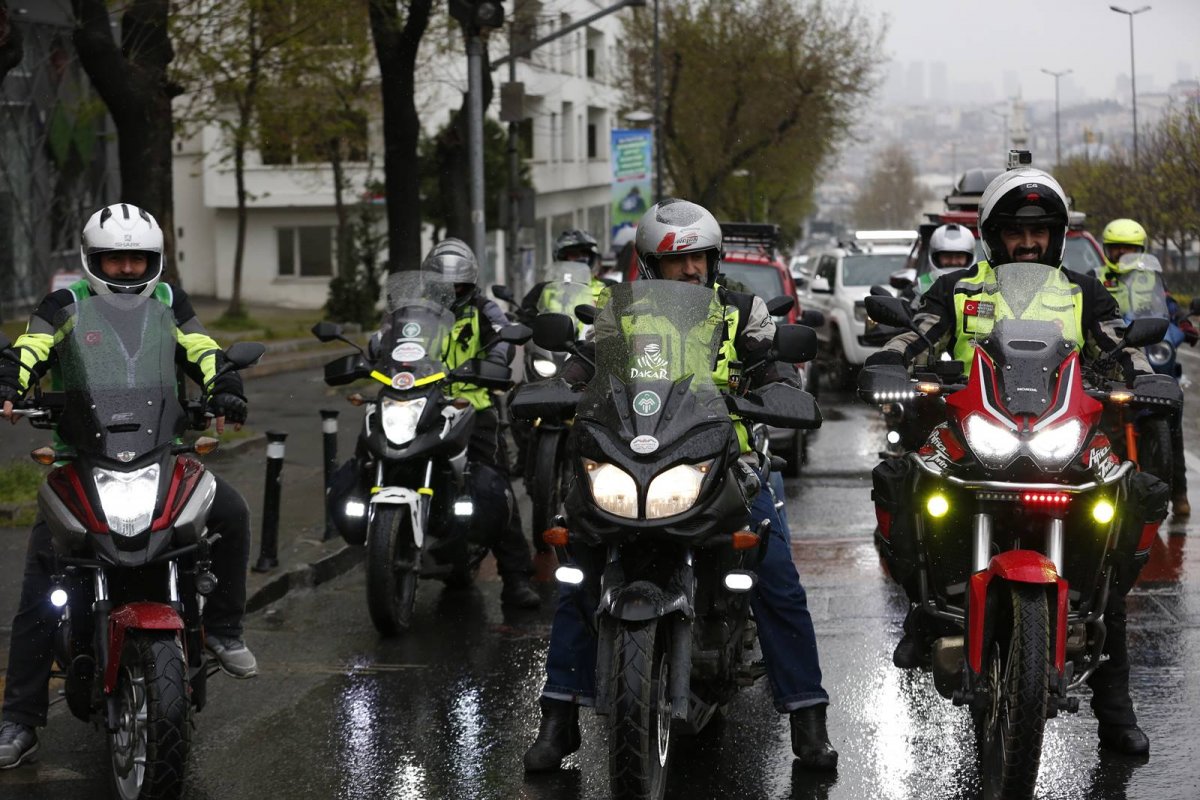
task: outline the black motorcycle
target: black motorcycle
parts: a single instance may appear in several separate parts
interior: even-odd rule
[[[561,380],[527,384],[512,399],[513,414],[529,420],[575,400],[577,412],[566,453],[573,474],[564,504],[566,525],[547,532],[561,562],[555,577],[567,584],[598,581],[594,613],[598,638],[596,711],[608,718],[611,790],[616,798],[662,798],[671,754],[672,733],[697,733],[736,692],[760,674],[746,659],[757,638],[749,610],[749,596],[768,530],[748,530],[749,509],[760,486],[756,473],[742,458],[731,414],[770,425],[815,428],[821,419],[812,395],[780,382],[745,395],[723,394],[713,380],[725,326],[724,309],[711,289],[670,281],[639,281],[615,286],[595,320],[595,375],[584,391],[568,400]],[[550,313],[534,320],[535,340],[546,349],[571,350],[585,358],[575,344],[576,320]],[[772,358],[789,362],[809,360],[816,351],[815,333],[800,326],[779,326]],[[748,373],[764,363],[743,365]]]
[[[54,466],[38,493],[39,516],[51,531],[53,553],[39,553],[51,571],[52,590],[47,600],[61,615],[54,639],[56,675],[65,679],[64,697],[75,717],[103,728],[107,734],[113,794],[122,800],[179,797],[186,769],[195,713],[205,706],[210,665],[204,651],[201,621],[202,597],[215,589],[216,579],[210,571],[210,547],[219,537],[205,527],[217,486],[197,455],[212,452],[218,440],[202,437],[190,445],[180,441],[187,428],[207,428],[209,415],[201,402],[181,403],[176,376],[176,329],[171,310],[155,299],[114,293],[80,299],[54,348],[62,391],[43,393],[38,389],[13,412],[28,417],[35,427],[56,429],[55,447],[40,448],[31,454],[40,463]],[[221,371],[248,367],[262,357],[263,345],[246,342],[231,346]],[[0,334],[2,357],[20,361]]]
[[[487,550],[487,542],[506,510],[484,507],[496,493],[476,498],[470,488],[480,484],[467,473],[489,467],[467,464],[467,450],[476,415],[470,402],[447,394],[456,382],[491,389],[507,389],[510,384],[510,368],[476,358],[452,370],[446,363],[456,335],[453,286],[432,273],[411,272],[394,274],[388,281],[388,311],[369,353],[344,336],[340,326],[325,321],[314,326],[313,334],[323,342],[342,340],[359,350],[326,365],[325,382],[334,387],[369,377],[382,385],[373,401],[354,393],[349,400],[367,408],[357,449],[363,473],[359,486],[331,510],[340,530],[350,543],[367,544],[367,600],[372,623],[384,636],[405,632],[411,624],[418,578],[436,578],[454,586],[470,585]],[[502,330],[497,341],[520,343],[529,337],[529,329],[515,324]]]

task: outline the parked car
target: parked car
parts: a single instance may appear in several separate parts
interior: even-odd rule
[[[879,349],[863,341],[867,316],[863,299],[874,285],[888,285],[891,274],[903,269],[917,234],[911,231],[860,232],[855,238],[820,254],[810,284],[801,293],[801,300],[805,307],[821,311],[825,321],[817,330],[820,348],[817,364],[820,374],[833,388],[850,388],[859,369],[869,355]]]

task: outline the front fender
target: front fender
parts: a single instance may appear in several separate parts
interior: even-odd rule
[[[1059,577],[1053,563],[1042,554],[1027,550],[1013,550],[994,555],[987,569],[971,575],[969,587],[968,629],[968,665],[977,676],[982,672],[982,650],[988,588],[993,580],[1040,585],[1054,588],[1051,622],[1054,626],[1054,658],[1057,674],[1062,676],[1065,666],[1068,607],[1068,582]]]
[[[110,695],[115,691],[117,677],[125,635],[127,630],[158,630],[175,631],[181,634],[184,629],[184,623],[179,614],[171,607],[161,603],[147,602],[133,602],[113,610],[109,616],[109,640],[108,657],[104,673],[104,692]]]
[[[616,587],[606,592],[599,603],[599,613],[627,622],[642,622],[652,619],[661,618],[675,612],[680,612],[690,619],[694,614],[687,597],[681,592],[669,591],[649,581],[636,581],[630,584]]]
[[[990,560],[987,571],[999,578],[1018,583],[1045,584],[1055,584],[1059,579],[1055,565],[1043,554],[1030,550],[1010,550],[998,554]]]

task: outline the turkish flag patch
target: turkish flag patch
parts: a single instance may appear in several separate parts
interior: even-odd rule
[[[969,300],[964,302],[964,315],[985,318],[990,318],[994,316],[995,304],[991,302],[973,300]]]
[[[964,302],[964,314],[967,316],[977,316],[979,312],[979,301],[973,300],[969,300]]]

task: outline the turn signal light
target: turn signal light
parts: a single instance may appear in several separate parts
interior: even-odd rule
[[[193,447],[196,453],[203,456],[211,453],[217,449],[220,443],[218,439],[211,437],[202,437],[196,439]]]
[[[349,403],[355,406],[362,406],[366,401],[363,395],[357,392],[350,395],[346,398]]]
[[[745,530],[741,531],[735,531],[732,535],[732,547],[736,550],[746,550],[758,547],[761,538],[755,533]]]
[[[542,535],[543,541],[552,547],[564,547],[568,545],[569,533],[565,527],[553,527],[544,531]]]
[[[920,382],[916,384],[916,389],[917,393],[925,395],[938,395],[941,391],[941,385],[934,382]]]
[[[1132,400],[1134,396],[1133,392],[1125,390],[1118,390],[1109,393],[1108,397],[1109,401],[1115,404],[1127,404]]]
[[[45,446],[35,449],[30,452],[30,457],[37,463],[48,466],[53,464],[56,459],[55,451],[50,446]]]

